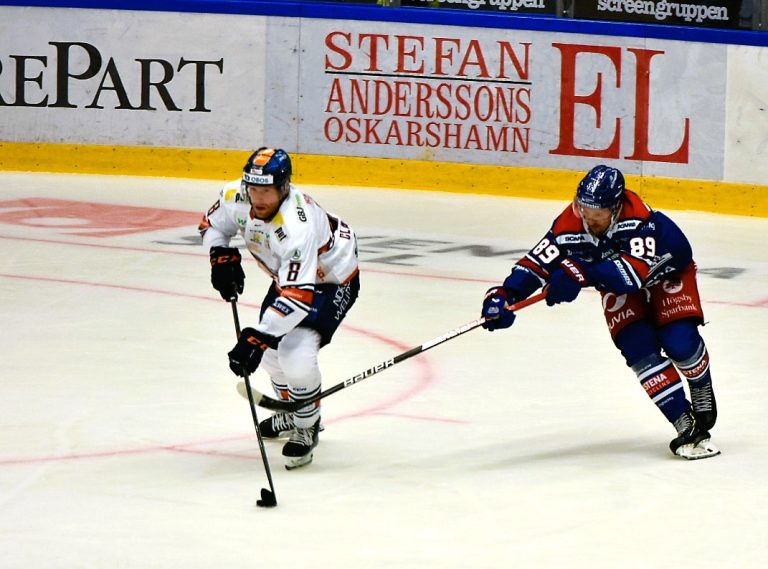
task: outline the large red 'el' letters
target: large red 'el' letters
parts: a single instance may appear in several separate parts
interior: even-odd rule
[[[621,127],[621,117],[615,119],[615,128],[611,142],[604,148],[581,148],[576,146],[575,137],[575,119],[576,105],[587,105],[593,108],[596,114],[596,128],[601,128],[603,109],[603,73],[597,73],[596,86],[593,92],[587,95],[576,95],[576,56],[584,53],[601,55],[608,59],[615,70],[615,85],[617,89],[621,88],[622,59],[622,48],[618,47],[573,44],[553,43],[553,47],[560,51],[562,63],[561,76],[559,145],[549,153],[563,155],[596,157],[616,159],[621,157],[620,141]],[[650,121],[650,71],[652,58],[665,52],[662,51],[633,48],[627,48],[628,52],[634,55],[635,63],[635,80],[634,147],[631,154],[624,156],[627,160],[679,163],[688,163],[689,158],[690,126],[690,118],[685,116],[683,140],[677,150],[668,154],[658,154],[650,151],[649,125]]]

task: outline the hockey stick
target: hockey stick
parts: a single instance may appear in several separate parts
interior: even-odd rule
[[[409,350],[377,364],[360,373],[341,382],[309,399],[298,401],[287,401],[275,399],[251,388],[246,379],[246,384],[238,384],[238,390],[244,397],[243,388],[247,393],[249,400],[260,406],[274,411],[293,412],[303,407],[307,406],[389,368],[416,355],[468,332],[480,326],[485,322],[486,318],[479,318]],[[544,299],[547,293],[546,289],[541,292],[508,307],[507,310],[514,311],[519,310]]]
[[[244,380],[248,393],[248,398],[250,405],[251,413],[264,466],[270,489],[261,488],[261,499],[257,500],[257,506],[264,507],[273,507],[277,506],[275,491],[270,468],[262,436],[259,429],[259,423],[256,411],[256,403],[250,387],[249,374],[245,372]],[[230,301],[233,313],[236,335],[239,341],[241,332],[237,308],[237,297],[233,296]]]

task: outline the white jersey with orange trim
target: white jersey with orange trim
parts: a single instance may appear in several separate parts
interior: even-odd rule
[[[356,236],[350,227],[337,217],[325,210],[310,197],[291,185],[288,196],[284,199],[274,217],[268,221],[252,218],[246,191],[238,179],[225,185],[217,201],[208,211],[201,225],[204,247],[227,246],[235,235],[241,234],[249,251],[261,267],[274,281],[279,288],[280,295],[264,314],[256,329],[280,338],[298,325],[310,311],[316,284],[345,284],[358,273],[358,256]]]

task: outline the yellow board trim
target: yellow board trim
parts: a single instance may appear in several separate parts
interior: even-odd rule
[[[494,166],[411,160],[292,154],[294,182],[308,184],[364,186],[562,200],[570,199],[583,172],[549,169]],[[151,176],[225,180],[239,177],[242,167],[251,151],[149,147],[0,142],[0,170],[66,173]],[[637,192],[654,207],[662,209],[683,209],[728,214],[768,217],[768,186],[662,178],[627,176],[627,186]]]

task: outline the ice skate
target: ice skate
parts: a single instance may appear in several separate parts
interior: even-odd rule
[[[675,455],[688,460],[694,460],[712,457],[720,454],[720,450],[711,442],[709,432],[698,424],[696,417],[692,412],[688,411],[676,420],[674,424],[678,432],[678,436],[670,442],[670,450]]]
[[[284,445],[282,453],[286,460],[286,469],[291,470],[303,466],[312,462],[313,456],[313,450],[317,445],[319,441],[320,419],[318,418],[314,425],[309,428],[295,428],[288,442]]]
[[[289,435],[294,431],[295,427],[292,413],[277,412],[270,417],[259,422],[259,431],[264,438],[273,439],[284,437]]]
[[[705,386],[696,387],[693,383],[689,384],[691,396],[693,414],[701,427],[705,430],[709,430],[713,428],[715,424],[717,416],[717,411],[716,402],[711,382],[707,382]]]

